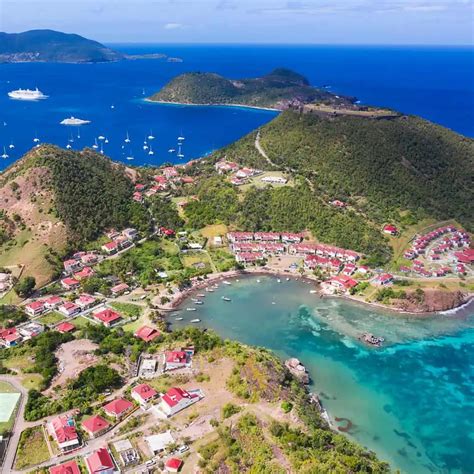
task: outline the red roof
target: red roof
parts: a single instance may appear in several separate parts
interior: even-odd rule
[[[103,407],[106,412],[112,414],[116,416],[119,416],[125,412],[133,407],[133,403],[129,401],[122,398],[119,398],[108,403]]]
[[[129,289],[129,285],[125,283],[121,283],[111,288],[111,292],[114,293],[115,293],[128,290]]]
[[[175,458],[169,458],[166,462],[164,467],[175,470],[179,470],[183,464],[183,462],[181,459]]]
[[[104,446],[96,451],[92,454],[85,458],[89,471],[92,474],[100,473],[102,470],[114,468],[114,464],[110,455],[108,451]]]
[[[94,434],[102,431],[106,429],[110,426],[109,422],[99,415],[95,415],[87,419],[82,422],[82,427],[90,433]]]
[[[89,267],[84,267],[81,271],[77,272],[74,274],[75,278],[79,278],[79,279],[91,277],[95,273],[93,269]]]
[[[173,407],[179,403],[183,398],[191,399],[197,397],[197,395],[191,395],[186,391],[178,387],[172,387],[163,395],[162,399],[169,407]]]
[[[26,305],[26,307],[33,310],[34,311],[38,309],[42,309],[44,307],[44,303],[41,301],[35,301]]]
[[[62,283],[67,286],[74,286],[79,285],[79,283],[76,279],[72,278],[66,278],[62,280]]]
[[[117,248],[118,247],[118,243],[114,241],[110,241],[102,246],[109,250],[113,250]]]
[[[76,329],[75,325],[72,324],[68,322],[63,322],[56,327],[56,330],[62,333],[65,333],[73,331]]]
[[[155,328],[154,328],[147,326],[143,326],[140,328],[134,333],[135,337],[137,337],[141,339],[146,342],[149,342],[160,336],[160,332]]]
[[[116,312],[110,309],[105,309],[95,314],[94,317],[99,320],[105,323],[110,323],[117,320],[121,319],[121,315]]]
[[[78,439],[78,435],[75,427],[70,417],[63,415],[64,416],[59,416],[51,420],[51,424],[54,430],[57,441],[61,444],[70,441]]]
[[[53,466],[49,468],[49,473],[52,474],[81,474],[80,470],[76,462],[77,461],[72,460],[61,464],[56,466]]]
[[[61,303],[62,301],[62,300],[59,296],[53,295],[43,301],[45,304],[52,305],[56,305]]]
[[[398,230],[396,226],[389,224],[390,225],[385,225],[383,229],[388,232],[397,232]]]
[[[170,351],[165,353],[167,363],[186,363],[187,361],[187,356],[186,352],[182,351]]]
[[[136,393],[143,401],[147,401],[155,397],[156,397],[157,393],[154,389],[147,384],[141,384],[136,386],[132,389],[132,393]]]
[[[334,277],[333,278],[332,276],[331,281],[335,281],[339,283],[347,289],[357,286],[358,282],[355,280],[349,277],[343,275],[339,275]]]

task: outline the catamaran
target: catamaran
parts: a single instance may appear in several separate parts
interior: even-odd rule
[[[45,99],[49,96],[44,95],[41,91],[39,91],[37,87],[35,90],[25,89],[20,89],[8,92],[8,95],[11,99],[20,100],[35,101],[41,99]]]

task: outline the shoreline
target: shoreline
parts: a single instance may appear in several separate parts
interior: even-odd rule
[[[144,101],[150,103],[164,105],[181,106],[204,107],[232,107],[237,108],[258,110],[276,112],[280,113],[282,110],[277,108],[265,107],[254,106],[242,104],[236,104],[232,103],[228,104],[214,103],[190,103],[170,101],[164,101],[152,100],[149,98],[145,98]]]
[[[171,312],[176,310],[194,291],[206,288],[217,282],[238,277],[267,276],[281,277],[299,280],[309,283],[314,283],[317,287],[320,281],[309,275],[298,275],[282,271],[259,268],[248,270],[233,270],[226,272],[214,273],[201,280],[192,280],[192,286],[176,293],[170,297],[170,301],[165,305],[156,308],[160,311]],[[467,308],[472,304],[474,307],[474,295],[469,295],[466,300],[457,307],[447,310],[427,312],[411,312],[392,307],[386,306],[380,303],[364,301],[350,295],[328,295],[322,292],[320,288],[316,288],[317,294],[320,298],[329,299],[341,299],[346,300],[352,303],[374,308],[388,312],[396,316],[409,316],[419,318],[438,316],[449,314],[453,315]]]

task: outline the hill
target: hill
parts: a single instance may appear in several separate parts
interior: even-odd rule
[[[327,203],[334,199],[342,200],[352,209],[376,223],[391,221],[402,222],[430,217],[440,220],[455,219],[469,230],[474,230],[474,194],[472,186],[474,175],[474,141],[418,117],[401,115],[386,119],[375,119],[351,116],[322,117],[315,113],[301,113],[291,110],[285,112],[261,129],[259,136],[259,145],[268,158],[268,162],[255,148],[255,132],[217,152],[214,159],[234,159],[244,164],[263,169],[281,169],[303,176],[314,190],[314,196]]]
[[[152,101],[191,104],[203,104],[207,105],[222,104],[242,105],[265,108],[284,109],[291,105],[295,106],[317,101],[333,104],[351,104],[354,99],[345,97],[338,97],[328,92],[311,86],[305,77],[288,69],[279,68],[262,77],[256,78],[234,80],[225,78],[217,74],[196,72],[183,74],[173,79],[161,90],[148,99]]]
[[[96,62],[106,62],[119,60],[124,58],[123,54],[106,47],[98,42],[88,39],[76,34],[68,34],[51,30],[31,30],[20,33],[8,33],[0,32],[0,62],[64,62],[73,63]]]
[[[0,175],[0,205],[3,211],[3,242],[0,242],[0,266],[21,264],[26,266],[24,275],[33,275],[39,284],[46,283],[54,273],[59,258],[69,248],[75,248],[83,243],[98,237],[103,230],[112,227],[123,227],[134,219],[134,206],[131,200],[133,186],[131,180],[127,177],[125,168],[90,150],[78,152],[64,150],[53,146],[47,145],[34,149]]]

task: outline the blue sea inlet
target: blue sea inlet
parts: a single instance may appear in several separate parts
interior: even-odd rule
[[[302,281],[281,279],[280,284],[275,277],[262,276],[241,278],[230,285],[222,285],[213,293],[206,293],[204,304],[191,314],[184,309],[192,303],[184,301],[178,314],[185,319],[178,322],[170,315],[173,328],[188,325],[190,319],[199,318],[201,327],[211,328],[224,337],[272,349],[283,358],[298,357],[309,370],[313,383],[312,390],[319,394],[332,419],[337,417],[350,419],[354,423],[350,436],[405,473],[471,473],[474,463],[474,310],[422,318],[398,315],[339,299],[323,298],[310,293],[311,286]],[[386,338],[384,348],[372,349],[359,343],[357,337],[366,331]],[[222,296],[230,297],[231,302],[222,301]]]
[[[8,159],[0,159],[0,170],[12,163],[39,141],[77,149],[95,145],[114,160],[136,165],[157,165],[167,162],[179,163],[203,156],[236,140],[274,118],[277,113],[258,110],[221,107],[190,107],[152,104],[144,100],[162,87],[175,76],[190,71],[216,72],[230,78],[262,76],[277,67],[288,67],[307,76],[313,85],[326,86],[335,93],[356,96],[363,103],[391,107],[406,113],[414,113],[469,136],[474,136],[474,73],[472,48],[332,46],[182,45],[111,45],[125,52],[137,54],[159,52],[183,58],[183,63],[169,63],[163,60],[139,60],[102,64],[60,64],[48,63],[0,64],[0,155],[7,154]],[[8,92],[20,88],[38,88],[50,98],[32,103],[8,99]],[[60,125],[61,120],[71,116],[91,121],[88,125],[73,127]],[[180,134],[186,138],[181,149],[184,158],[178,158],[177,138]],[[128,133],[131,142],[124,142]]]

